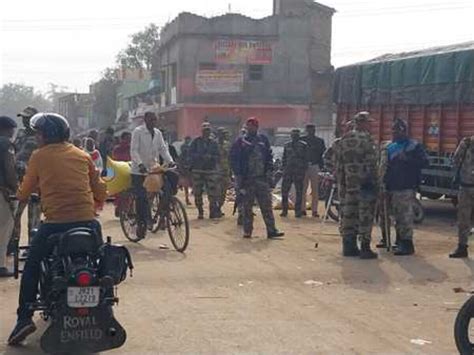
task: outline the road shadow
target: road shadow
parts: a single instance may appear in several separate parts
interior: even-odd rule
[[[46,322],[41,319],[35,319],[35,323],[37,327],[36,332],[29,336],[27,338],[21,345],[13,347],[5,345],[5,350],[2,352],[0,347],[0,354],[5,355],[18,355],[43,354],[47,354],[41,350],[40,343],[40,339],[43,334],[51,323]],[[13,329],[13,323],[12,326]]]
[[[246,239],[241,236],[236,237],[235,234],[231,241],[227,246],[227,248],[234,253],[239,254],[251,253],[256,252],[260,252],[268,248],[271,243],[276,243],[279,241],[273,241],[263,237],[255,236],[250,239]]]
[[[136,243],[127,243],[126,246],[129,250],[132,256],[133,261],[158,261],[156,260],[171,262],[180,262],[186,259],[186,253],[180,253],[174,250],[170,242],[166,246],[172,249],[161,249],[155,239],[154,247],[144,244],[148,241]]]
[[[471,272],[471,273],[474,278],[474,260],[470,260],[472,259],[464,258],[466,259],[463,259],[464,264],[468,267]]]
[[[390,262],[398,263],[401,268],[411,275],[410,283],[415,284],[421,285],[425,285],[429,283],[441,283],[448,278],[448,274],[429,263],[423,256],[419,255],[412,256],[394,256],[389,258]]]
[[[344,284],[351,286],[352,288],[374,293],[386,293],[390,284],[390,277],[382,270],[381,265],[384,261],[380,259],[370,260],[362,260],[358,258],[348,258],[340,256],[332,258],[331,262],[341,268],[341,274]]]

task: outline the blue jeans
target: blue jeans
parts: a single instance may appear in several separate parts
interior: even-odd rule
[[[20,285],[19,306],[17,311],[18,319],[21,320],[32,318],[34,312],[30,310],[28,305],[35,302],[37,298],[41,261],[51,253],[50,246],[47,240],[50,235],[58,233],[64,233],[71,229],[81,227],[86,227],[96,231],[102,239],[101,224],[96,220],[89,221],[57,224],[43,223],[40,226],[36,235],[32,241],[28,253],[28,257],[25,263]]]

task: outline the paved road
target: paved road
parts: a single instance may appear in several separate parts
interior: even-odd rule
[[[287,353],[391,353],[442,354],[455,353],[452,331],[455,314],[468,295],[453,292],[454,286],[472,290],[474,262],[448,260],[447,254],[455,244],[453,216],[448,207],[440,205],[429,208],[447,211],[434,219],[429,218],[416,234],[417,257],[396,258],[383,252],[379,261],[364,261],[340,258],[340,244],[335,223],[322,225],[309,218],[297,222],[293,217],[278,222],[288,235],[284,241],[267,241],[259,215],[256,231],[257,239],[243,240],[233,218],[229,216],[219,222],[197,221],[194,209],[189,210],[192,221],[192,239],[188,253],[182,255],[171,250],[159,250],[159,244],[170,244],[166,235],[159,234],[139,244],[131,244],[125,241],[109,206],[101,217],[106,234],[113,236],[116,242],[125,243],[132,251],[136,265],[135,277],[126,280],[119,288],[120,303],[115,313],[129,334],[125,347],[110,353],[232,353],[236,352]],[[6,339],[14,321],[18,283],[13,280],[0,280],[0,338]],[[40,354],[38,342],[44,323],[38,318],[40,329],[22,348],[10,349],[0,344],[0,354]],[[428,341],[425,345],[412,344],[416,338]]]

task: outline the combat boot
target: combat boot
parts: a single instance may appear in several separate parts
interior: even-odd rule
[[[399,256],[405,256],[412,255],[416,252],[415,251],[414,245],[412,240],[404,240],[400,239],[398,245],[397,249],[395,250],[394,255]]]
[[[204,219],[204,214],[203,207],[201,206],[199,206],[197,207],[198,211],[198,219],[200,220]]]
[[[357,239],[354,237],[351,238],[343,239],[343,256],[346,257],[357,257],[360,255],[360,251],[357,245]]]
[[[360,259],[364,259],[365,260],[370,259],[374,259],[378,258],[378,254],[372,251],[371,249],[370,242],[366,241],[363,241],[361,244]]]
[[[448,256],[451,258],[467,258],[468,256],[468,245],[458,244],[458,246],[456,250],[451,254]]]

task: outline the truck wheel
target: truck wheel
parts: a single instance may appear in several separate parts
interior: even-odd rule
[[[414,223],[417,224],[421,224],[423,221],[425,217],[424,210],[422,205],[420,201],[417,199],[414,204],[413,206],[414,218]]]

